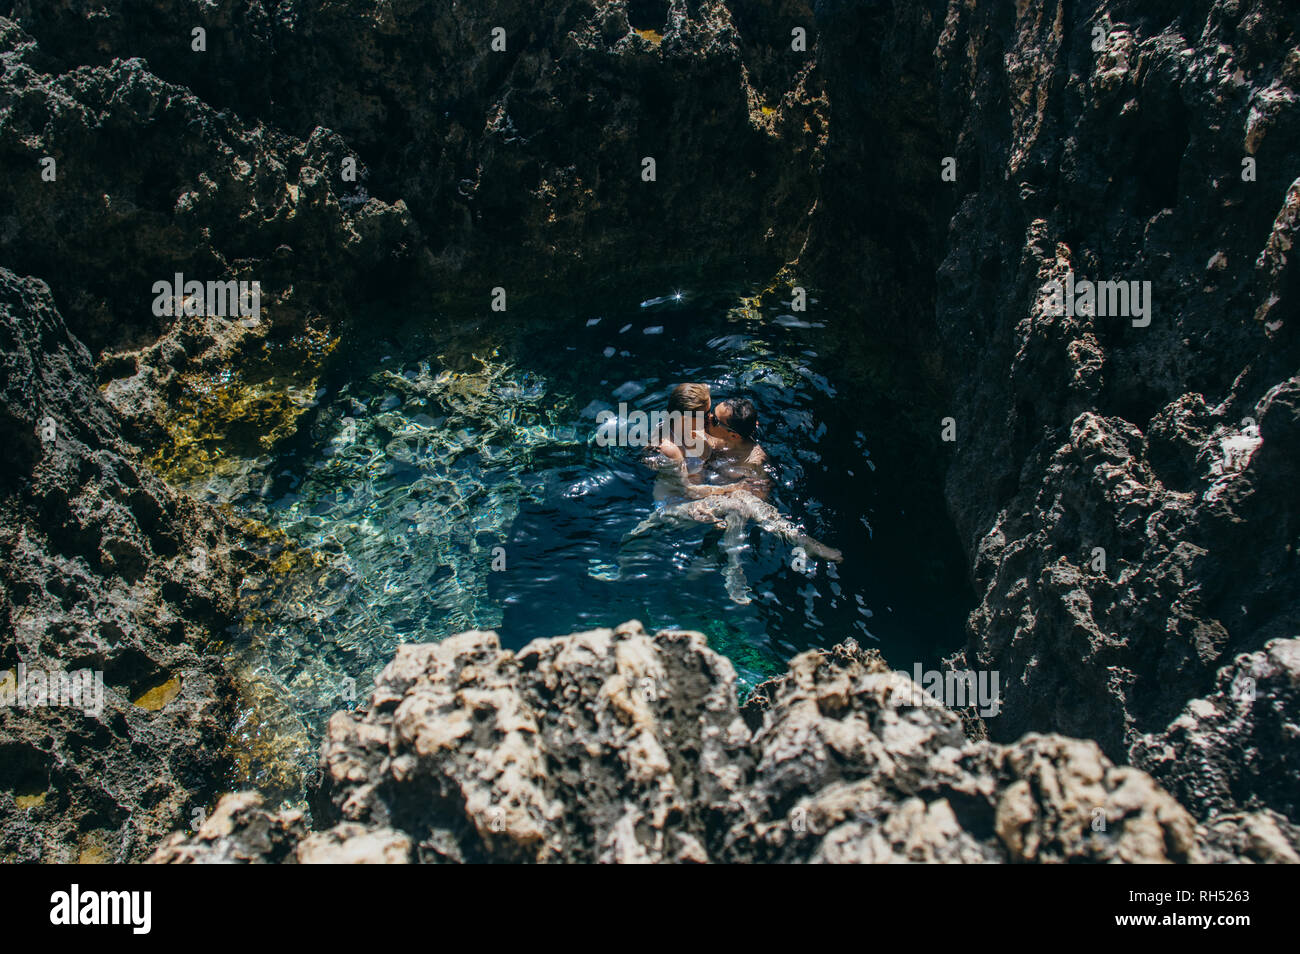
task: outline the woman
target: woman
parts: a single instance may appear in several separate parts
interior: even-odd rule
[[[669,464],[679,465],[684,469],[686,482],[698,483],[700,474],[711,451],[706,430],[706,416],[712,406],[710,389],[706,384],[686,383],[675,386],[670,394],[667,407],[668,419],[665,425],[661,425],[654,439],[654,448]]]

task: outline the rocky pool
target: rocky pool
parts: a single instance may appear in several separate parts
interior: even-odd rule
[[[590,300],[535,297],[502,313],[466,306],[359,317],[330,361],[295,436],[247,467],[189,488],[283,535],[277,574],[245,585],[245,619],[226,646],[243,698],[235,735],[237,782],[293,798],[316,760],[321,729],[331,711],[358,704],[398,643],[434,640],[468,628],[495,629],[508,648],[531,640],[639,618],[647,627],[698,629],[736,665],[741,691],[782,670],[791,654],[853,638],[880,649],[895,667],[928,666],[959,643],[969,596],[959,553],[939,503],[935,446],[917,433],[918,409],[899,368],[849,355],[845,327],[854,317],[812,297],[798,313],[788,288],[628,284]],[[743,605],[730,600],[723,578],[726,556],[719,531],[705,527],[659,533],[629,553],[623,539],[650,511],[652,477],[630,449],[600,446],[595,439],[597,416],[620,405],[647,410],[663,408],[670,388],[683,381],[706,382],[716,397],[747,394],[760,410],[759,438],[776,467],[773,503],[812,535],[845,552],[844,562],[795,568],[789,544],[752,528],[739,554],[752,601]]]

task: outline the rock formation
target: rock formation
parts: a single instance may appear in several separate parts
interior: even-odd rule
[[[1127,760],[1134,744],[1147,753],[1139,762],[1177,791],[1186,789],[1173,760],[1154,758],[1144,735],[1161,733],[1196,698],[1214,692],[1218,670],[1300,630],[1300,584],[1295,497],[1300,390],[1295,263],[1288,260],[1300,194],[1293,157],[1299,145],[1300,15],[1290,3],[1226,1],[1194,4],[1130,3],[951,5],[936,48],[941,112],[955,132],[956,203],[936,287],[937,346],[955,374],[951,412],[960,423],[947,483],[953,516],[967,541],[979,599],[959,666],[1001,671],[1007,711],[988,726],[993,739],[1011,741],[1027,730],[1054,731],[1096,739],[1112,759]],[[1071,271],[1082,279],[1152,281],[1154,306],[1149,325],[1093,314],[1058,316],[1045,307],[1045,286]],[[1199,813],[1274,802],[1267,790],[1282,779],[1245,768],[1217,800],[1187,802]],[[1286,704],[1285,679],[1271,680],[1254,705],[1263,712]]]
[[[338,712],[330,722],[315,809],[318,831],[307,835],[300,811],[268,813],[251,793],[228,796],[196,836],[174,835],[150,859],[157,863],[278,862],[811,862],[1198,862],[1230,839],[1247,840],[1257,860],[1295,860],[1273,817],[1251,815],[1219,830],[1200,829],[1185,809],[1138,769],[1114,766],[1092,742],[1034,733],[1009,746],[966,740],[960,719],[879,657],[851,642],[795,657],[787,674],[760,686],[743,709],[736,703],[734,671],[697,633],[665,631],[650,635],[632,621],[620,627],[534,641],[516,654],[501,649],[495,634],[470,631],[436,644],[404,646],[382,674],[364,712]]]
[[[474,3],[170,2],[0,0],[0,302],[4,329],[0,422],[7,457],[0,488],[0,668],[103,669],[109,701],[98,717],[67,708],[0,711],[0,856],[7,859],[140,858],[162,832],[185,827],[221,786],[231,689],[211,647],[229,623],[238,581],[258,560],[227,518],[159,481],[190,485],[235,452],[262,453],[293,433],[327,356],[353,332],[347,318],[407,282],[452,299],[510,280],[526,291],[651,263],[680,273],[792,265],[845,307],[845,368],[868,348],[888,347],[917,371],[917,435],[946,463],[946,498],[979,599],[953,667],[1000,672],[1003,710],[983,727],[993,742],[966,742],[951,712],[885,705],[901,678],[850,648],[796,658],[790,674],[736,709],[726,664],[687,634],[589,633],[502,654],[483,633],[401,651],[367,712],[334,716],[314,824],[240,796],[160,855],[182,859],[643,860],[1296,860],[1299,370],[1295,241],[1300,202],[1300,12],[1290,0],[1048,0],[1015,4],[938,0],[618,0]],[[198,280],[258,279],[265,321],[173,320],[151,313],[152,285],[179,272]],[[1150,281],[1150,321],[1051,306],[1051,283]]]
[[[11,13],[38,42],[44,62],[58,72],[87,64],[86,76],[105,88],[112,74],[152,71],[151,83],[211,104],[219,126],[242,117],[223,138],[241,139],[244,125],[256,128],[263,155],[279,154],[294,182],[300,165],[312,168],[309,202],[340,186],[343,157],[359,158],[363,175],[339,197],[357,205],[368,195],[402,201],[424,228],[423,265],[437,281],[505,283],[517,285],[549,275],[592,278],[616,262],[646,261],[681,269],[759,255],[774,268],[798,254],[816,198],[816,173],[827,128],[826,103],[815,83],[813,50],[789,57],[791,15],[762,3],[743,10],[717,0],[599,0],[594,2],[503,0],[453,6],[414,0],[359,5],[302,0],[218,4],[200,11],[182,3],[74,2],[59,6],[14,0]],[[264,176],[252,150],[239,150],[210,176],[217,184],[246,166],[244,189],[277,204],[276,173]],[[316,256],[271,228],[259,233],[240,257],[258,257],[285,241],[295,248],[282,273],[308,273],[337,256]],[[174,202],[163,183],[184,182],[193,174],[176,164],[175,147],[153,160],[163,181],[151,189]],[[295,160],[280,135],[308,142],[327,129],[328,140]],[[795,3],[797,22],[812,31],[811,10]],[[193,50],[192,30],[206,29],[204,51]],[[654,183],[642,179],[645,158],[655,159]],[[179,123],[186,109],[176,102],[168,110]],[[201,148],[189,131],[184,150]]]
[[[0,441],[6,452],[0,479],[0,670],[12,702],[0,710],[0,859],[10,861],[124,860],[136,857],[219,791],[232,694],[212,640],[230,621],[238,579],[258,561],[230,542],[239,536],[218,513],[168,489],[118,435],[114,415],[95,387],[91,355],[65,328],[45,284],[0,268]],[[35,695],[26,704],[15,696],[23,672],[33,673],[103,672],[104,705],[45,707]]]

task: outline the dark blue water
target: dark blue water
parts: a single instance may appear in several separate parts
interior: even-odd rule
[[[958,643],[970,598],[953,536],[941,511],[936,445],[917,431],[925,415],[909,374],[850,334],[855,316],[811,300],[806,311],[792,312],[788,290],[754,300],[755,288],[640,288],[602,293],[597,303],[535,298],[502,314],[475,308],[440,313],[402,308],[359,321],[333,362],[298,436],[254,468],[260,476],[227,495],[237,510],[284,532],[300,551],[284,575],[249,588],[249,621],[232,649],[237,667],[254,686],[239,727],[263,754],[244,780],[269,784],[263,763],[282,757],[309,763],[328,712],[359,699],[398,643],[428,641],[471,627],[498,630],[505,646],[637,618],[649,628],[697,629],[733,661],[744,689],[781,670],[793,653],[851,638],[880,649],[898,669],[931,664]],[[630,550],[623,539],[651,511],[653,474],[638,464],[636,450],[598,447],[593,440],[598,412],[622,403],[644,410],[663,409],[671,387],[686,380],[708,383],[716,399],[747,395],[760,410],[759,438],[774,465],[773,505],[815,537],[843,551],[844,562],[794,569],[790,544],[752,528],[739,555],[753,600],[744,606],[730,599],[722,578],[727,556],[718,530],[703,526],[660,531]]]

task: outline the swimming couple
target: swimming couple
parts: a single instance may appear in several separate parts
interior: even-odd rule
[[[643,535],[658,527],[710,523],[721,529],[728,562],[724,575],[729,595],[737,603],[751,602],[739,559],[739,552],[744,546],[749,521],[800,549],[808,557],[840,562],[842,553],[811,538],[767,502],[772,486],[766,453],[754,438],[759,418],[752,402],[744,398],[723,399],[714,406],[708,385],[689,383],[676,386],[670,394],[665,422],[653,436],[643,461],[657,473],[654,491],[656,510],[627,536],[629,540]]]

